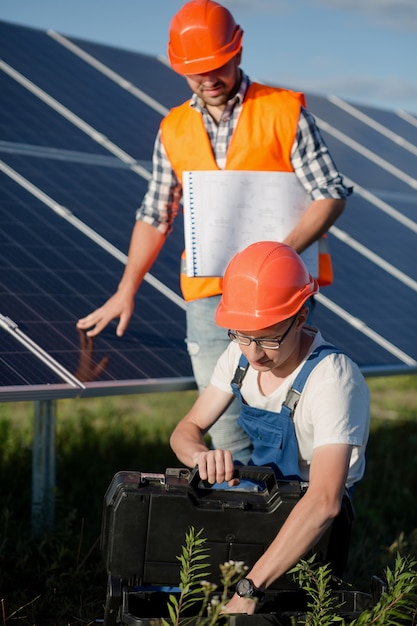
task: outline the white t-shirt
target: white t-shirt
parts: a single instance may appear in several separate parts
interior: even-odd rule
[[[294,414],[294,423],[299,452],[299,465],[303,480],[308,480],[310,465],[314,448],[329,444],[349,444],[353,446],[347,482],[347,488],[362,478],[365,468],[365,449],[369,432],[369,389],[357,365],[344,354],[329,354],[313,370],[307,380]],[[314,340],[305,360],[285,380],[275,391],[265,396],[258,387],[258,372],[249,366],[240,391],[248,405],[261,409],[279,412],[292,383],[313,350],[319,346],[326,343],[318,329],[308,328],[314,335]],[[230,383],[233,377],[241,355],[239,344],[231,343],[219,359],[211,379],[211,384],[226,392],[231,392]]]

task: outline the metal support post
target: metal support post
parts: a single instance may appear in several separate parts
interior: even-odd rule
[[[37,535],[47,530],[51,530],[54,526],[55,502],[56,458],[56,401],[52,400],[35,401],[33,450],[32,457],[32,533]]]

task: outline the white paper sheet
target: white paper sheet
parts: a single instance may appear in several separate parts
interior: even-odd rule
[[[265,240],[282,241],[298,222],[311,200],[293,172],[213,171],[202,171],[184,172],[183,179],[184,225],[188,276],[222,276],[230,260],[234,254],[255,242]],[[310,273],[317,278],[318,272],[318,244],[314,243],[301,255]]]

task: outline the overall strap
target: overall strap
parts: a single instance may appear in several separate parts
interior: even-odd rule
[[[312,371],[323,358],[333,353],[341,353],[341,350],[330,344],[325,344],[318,347],[313,351],[296,377],[291,387],[288,392],[285,400],[282,406],[286,406],[290,411],[291,416],[293,415],[304,387],[307,380]]]
[[[241,354],[238,365],[236,369],[232,380],[231,385],[236,387],[240,389],[249,366],[249,363],[246,357],[242,354]]]

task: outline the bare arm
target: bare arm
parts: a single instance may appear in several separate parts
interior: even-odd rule
[[[300,254],[310,245],[322,237],[336,221],[344,210],[345,200],[353,190],[344,184],[342,176],[332,158],[324,141],[313,115],[303,107],[301,107],[296,137],[291,153],[291,161],[295,174],[306,191],[314,199],[310,204],[299,222],[283,242],[291,246]]]
[[[351,452],[351,446],[343,444],[335,444],[319,447],[314,451],[311,465],[309,486],[307,492],[294,507],[276,537],[267,550],[256,563],[247,576],[252,579],[256,587],[265,588],[294,565],[301,557],[313,547],[340,511],[342,498],[346,480]],[[240,597],[235,594],[225,608],[225,612],[232,613],[255,613],[255,604],[252,600]]]
[[[120,318],[116,331],[117,336],[122,336],[128,325],[134,310],[134,297],[145,275],[156,259],[165,241],[165,236],[155,228],[139,219],[135,224],[131,238],[128,255],[128,261],[116,293],[112,296],[100,307],[77,322],[77,328],[85,330],[90,329],[86,335],[93,337],[97,335],[115,318]]]
[[[283,242],[292,247],[299,253],[303,252],[306,248],[319,239],[324,234],[325,234],[343,212],[345,204],[345,200],[341,199],[324,199],[313,201],[306,210],[297,226],[290,232]]]
[[[231,402],[234,394],[225,392],[212,385],[208,386],[198,398],[188,413],[178,424],[171,435],[170,444],[178,459],[188,467],[198,466],[201,478],[213,484],[228,481],[231,486],[238,483],[233,477],[234,466],[231,452],[227,450],[209,450],[204,441],[204,435],[220,416]]]

